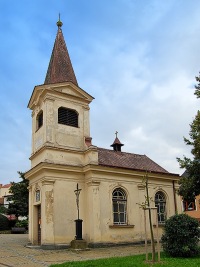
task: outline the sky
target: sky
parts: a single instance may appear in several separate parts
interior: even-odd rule
[[[168,171],[174,173],[182,174],[184,170],[180,169],[176,158],[186,156],[191,158],[190,149],[184,142],[182,136],[189,137],[190,125],[196,115],[200,101],[194,94],[195,76],[199,76],[200,66],[200,0],[194,0],[83,0],[36,0],[32,1],[20,0],[0,0],[0,128],[0,183],[6,184],[12,181],[20,182],[18,171],[24,172],[30,170],[31,140],[31,113],[27,105],[35,85],[43,85],[57,31],[56,23],[60,14],[63,25],[62,29],[79,86],[95,98],[90,106],[90,122],[92,143],[97,146],[109,149],[115,138],[115,132],[118,131],[118,137],[124,145],[123,151],[139,154],[145,154]]]

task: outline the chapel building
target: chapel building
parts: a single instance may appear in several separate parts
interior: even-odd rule
[[[110,149],[98,147],[92,144],[92,139],[90,135],[90,121],[89,114],[91,101],[95,98],[79,87],[71,62],[62,31],[62,21],[57,22],[58,29],[44,84],[35,87],[31,96],[28,106],[32,111],[32,140],[31,169],[24,175],[29,181],[29,239],[31,244],[45,246],[59,246],[68,247],[76,235],[75,221],[78,217],[83,220],[82,236],[89,246],[100,246],[106,244],[133,243],[143,241],[145,237],[144,214],[141,204],[145,202],[145,187],[142,181],[148,171],[149,194],[152,199],[151,206],[156,208],[160,236],[166,219],[175,214],[181,212],[181,201],[176,192],[178,185],[179,175],[170,173],[146,156],[142,155],[123,152],[121,143],[117,135]],[[75,190],[77,189],[77,183],[80,190],[79,203],[76,202]],[[79,216],[77,212],[77,204],[79,208]],[[152,223],[156,224],[155,217]]]

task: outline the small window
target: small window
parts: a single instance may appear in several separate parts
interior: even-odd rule
[[[43,122],[43,111],[40,111],[37,116],[37,120],[36,118],[37,124],[37,131],[41,126],[42,128]]]
[[[69,126],[78,127],[78,113],[74,110],[62,107],[61,106],[58,110],[58,123],[61,124],[67,125]]]
[[[113,209],[113,223],[116,225],[126,225],[127,223],[127,200],[126,193],[120,188],[118,188],[114,190],[112,195]]]
[[[195,199],[193,200],[188,201],[190,200],[183,200],[183,211],[191,211],[196,210]]]
[[[163,192],[160,191],[155,194],[155,205],[157,208],[158,224],[164,224],[166,220],[166,200],[165,196]]]
[[[39,202],[40,200],[40,190],[36,190],[35,194],[35,198],[36,202]]]

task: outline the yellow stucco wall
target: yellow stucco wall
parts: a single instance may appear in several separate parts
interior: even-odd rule
[[[30,181],[30,189],[31,201],[30,206],[40,204],[35,201],[35,192],[38,187],[41,191],[41,198],[42,220],[41,228],[42,230],[42,244],[70,244],[70,241],[74,239],[75,235],[75,224],[74,220],[77,219],[76,199],[74,191],[77,183],[81,189],[80,198],[80,218],[83,219],[83,238],[89,243],[105,243],[134,242],[144,240],[144,212],[139,206],[145,199],[145,193],[144,188],[141,184],[144,173],[139,173],[130,171],[123,175],[123,171],[110,168],[109,172],[105,172],[107,168],[93,165],[87,167],[87,171],[79,167],[67,167],[67,169],[62,166],[58,166],[52,170],[51,164],[45,164],[43,174],[41,173],[41,169],[35,174],[35,178]],[[154,198],[156,192],[161,191],[165,194],[167,203],[167,217],[172,216],[175,212],[173,189],[172,181],[168,177],[156,175],[154,177],[150,174],[149,179],[149,191],[150,197]],[[123,188],[127,195],[127,206],[128,226],[113,226],[112,201],[112,191],[118,187]],[[177,201],[178,211],[181,212],[181,205],[180,198],[176,195]],[[32,233],[35,230],[31,227],[29,232],[31,241],[33,240]],[[152,222],[156,225],[155,216]],[[161,235],[162,230],[162,226],[159,230]],[[32,220],[32,214],[30,214],[30,220]],[[152,201],[152,208],[154,204]]]
[[[31,170],[26,173],[26,178],[30,180],[29,187],[29,239],[32,244],[37,244],[38,240],[38,229],[41,229],[41,245],[64,244],[69,245],[75,236],[75,224],[74,220],[77,219],[76,199],[74,191],[78,182],[81,189],[80,198],[80,218],[83,219],[83,237],[89,244],[107,243],[134,242],[144,240],[144,212],[139,206],[145,199],[145,193],[142,181],[145,172],[116,168],[110,168],[98,165],[98,151],[96,147],[91,145],[86,145],[85,138],[90,137],[89,108],[89,104],[93,98],[84,91],[70,83],[62,83],[64,84],[45,85],[37,87],[34,90],[29,103],[29,107],[32,111],[32,141]],[[161,174],[149,173],[149,195],[154,199],[156,191],[162,191],[166,198],[167,218],[175,213],[173,182],[175,179],[175,186],[178,186],[177,181],[178,177],[168,174]],[[118,187],[123,188],[127,196],[127,226],[119,226],[113,225],[112,202],[112,191]],[[58,110],[60,106],[73,109],[77,111],[79,115],[78,120],[78,128],[57,124]],[[37,129],[37,115],[43,110],[43,124],[41,128]],[[176,195],[177,209],[179,213],[181,210],[181,203],[180,198]],[[41,217],[40,224],[38,227],[38,206],[41,206]],[[40,200],[36,200],[36,191],[40,191]],[[159,231],[160,236],[162,232],[162,226]],[[151,206],[154,207],[153,201]]]

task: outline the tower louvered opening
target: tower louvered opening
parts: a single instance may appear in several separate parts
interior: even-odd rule
[[[41,126],[42,128],[43,122],[43,111],[41,110],[38,114],[36,120],[37,125],[36,126],[36,130],[38,130]]]
[[[78,113],[74,110],[62,107],[61,106],[58,110],[58,123],[61,124],[62,124],[74,127],[78,127]]]

